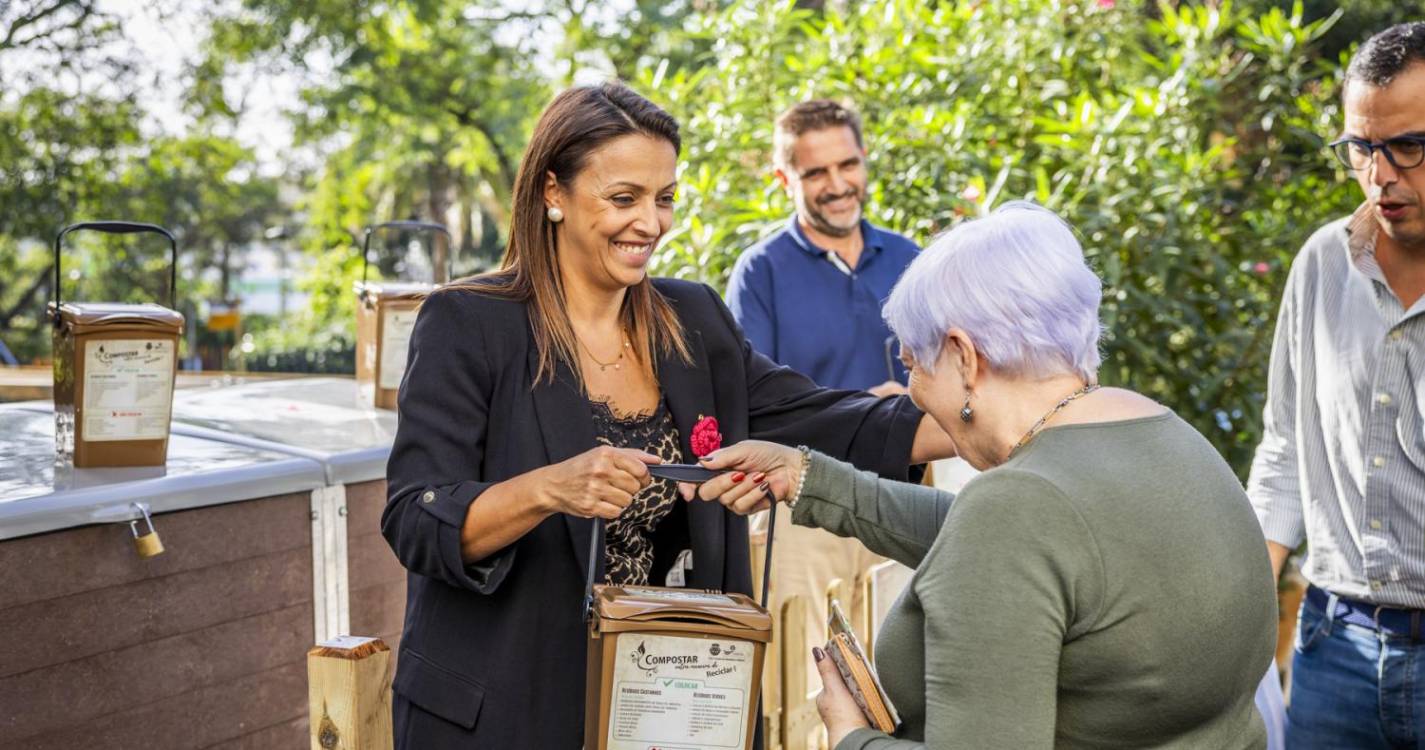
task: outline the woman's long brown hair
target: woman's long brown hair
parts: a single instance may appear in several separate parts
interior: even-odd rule
[[[514,187],[509,239],[501,270],[450,284],[447,288],[471,290],[526,302],[540,362],[534,383],[553,378],[558,359],[566,362],[582,384],[574,333],[567,311],[557,258],[556,225],[547,218],[544,194],[546,175],[552,173],[560,186],[568,190],[594,150],[614,139],[628,134],[642,134],[669,142],[678,153],[681,143],[677,121],[660,107],[618,82],[569,89],[558,94],[540,117],[520,165]],[[692,362],[684,330],[670,303],[654,288],[648,277],[628,289],[619,315],[640,362],[658,352]]]

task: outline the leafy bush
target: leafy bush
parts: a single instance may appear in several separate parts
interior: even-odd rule
[[[355,373],[355,339],[353,331],[344,326],[335,325],[324,328],[301,326],[295,328],[277,327],[269,328],[246,337],[242,346],[234,348],[231,353],[234,363],[225,369],[241,369],[252,371],[301,373],[350,374]]]
[[[1326,66],[1313,57],[1312,46],[1331,24],[1274,9],[1252,17],[1226,3],[1144,6],[1108,0],[1009,0],[928,4],[910,0],[866,0],[841,13],[747,0],[705,19],[692,33],[712,47],[700,64],[677,70],[650,66],[640,87],[671,107],[689,133],[676,237],[656,259],[663,272],[723,283],[737,254],[792,212],[769,175],[771,132],[775,114],[795,101],[819,96],[847,100],[863,113],[872,179],[867,216],[926,243],[940,231],[1009,199],[1030,198],[1056,210],[1078,229],[1092,264],[1105,282],[1103,382],[1132,387],[1172,407],[1210,438],[1244,475],[1258,439],[1275,306],[1292,256],[1314,228],[1349,211],[1357,199],[1322,147],[1322,138],[1339,126],[1337,65]]]

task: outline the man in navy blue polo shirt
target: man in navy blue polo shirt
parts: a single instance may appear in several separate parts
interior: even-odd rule
[[[881,315],[882,304],[919,248],[904,236],[874,226],[862,215],[867,193],[866,157],[858,114],[831,100],[813,100],[794,105],[777,119],[774,135],[774,173],[795,204],[796,213],[783,228],[742,253],[733,270],[726,301],[754,347],[777,362],[805,374],[825,387],[869,390],[879,395],[903,393],[904,372],[893,350],[888,362],[886,343],[891,334]]]

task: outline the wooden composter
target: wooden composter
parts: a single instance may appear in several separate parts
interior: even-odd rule
[[[179,339],[184,325],[183,316],[174,309],[178,245],[170,231],[152,224],[112,221],[78,223],[64,228],[54,240],[54,299],[47,308],[53,324],[53,363],[57,453],[78,468],[164,465],[166,460]],[[68,302],[61,301],[62,243],[65,236],[81,229],[113,234],[153,233],[167,237],[171,251],[167,307],[152,303]]]
[[[409,340],[421,302],[435,287],[449,280],[450,234],[443,225],[416,221],[392,221],[366,228],[362,246],[363,274],[355,289],[358,299],[356,317],[356,378],[364,399],[378,408],[396,409],[397,392],[405,369]],[[444,237],[444,246],[438,240],[433,254],[434,282],[389,282],[368,280],[370,243],[373,232],[387,229],[433,232]]]
[[[604,530],[602,520],[597,520],[590,548],[590,585],[586,600],[589,635],[587,658],[584,750],[646,750],[651,747],[685,750],[751,750],[754,741],[762,673],[767,647],[772,637],[772,620],[765,607],[743,594],[676,588],[591,585]]]

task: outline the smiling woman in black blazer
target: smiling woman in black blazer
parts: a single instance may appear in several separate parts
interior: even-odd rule
[[[685,586],[751,593],[747,522],[716,503],[682,503],[671,483],[649,477],[648,463],[696,460],[688,440],[695,422],[716,417],[726,444],[752,438],[809,446],[889,477],[905,476],[908,465],[950,453],[949,440],[904,398],[878,399],[863,393],[826,390],[754,352],[714,291],[698,283],[648,277],[644,266],[671,222],[679,137],[676,122],[660,108],[620,84],[561,92],[537,124],[516,181],[509,246],[503,271],[451,285],[430,295],[419,313],[399,401],[399,429],[388,467],[389,497],[382,521],[384,535],[409,573],[405,626],[393,690],[395,746],[406,750],[451,748],[560,749],[581,747],[586,631],[580,615],[594,517],[607,519],[607,540],[594,573],[600,581],[661,585],[681,578]]]

